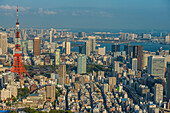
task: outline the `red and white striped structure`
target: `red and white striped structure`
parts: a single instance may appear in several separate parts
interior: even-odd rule
[[[20,33],[19,28],[18,13],[18,5],[17,8],[17,17],[16,30],[16,34],[15,49],[15,53],[13,63],[13,67],[12,65],[11,72],[17,73],[20,77],[22,81],[23,79],[23,73],[26,73],[30,78],[30,76],[26,70],[23,64],[22,59],[22,54],[20,40]]]

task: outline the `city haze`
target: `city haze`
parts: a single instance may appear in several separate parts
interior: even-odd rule
[[[20,23],[22,24],[21,28],[31,28],[29,27],[38,28],[59,28],[82,29],[138,29],[157,29],[170,30],[170,21],[169,23],[170,14],[169,9],[170,11],[169,2],[168,0],[137,0],[139,1],[133,0],[106,0],[108,1],[100,0],[61,0],[63,1],[55,0],[49,0],[51,1],[43,0],[35,0],[37,1],[30,0],[26,0],[22,1],[18,0],[0,0],[0,14],[3,15],[3,18],[0,18],[1,23],[0,26],[5,27],[13,27],[16,19],[16,6],[19,5],[20,12]]]

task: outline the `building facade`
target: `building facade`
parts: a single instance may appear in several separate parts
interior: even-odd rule
[[[137,68],[138,70],[142,70],[143,68],[142,69],[143,63],[143,46],[133,46],[133,58],[137,58]]]
[[[33,47],[34,56],[39,56],[40,54],[40,38],[39,37],[35,37]]]
[[[158,84],[156,83],[154,87],[154,102],[156,103],[163,102],[163,85],[162,84]]]
[[[59,65],[60,63],[60,49],[56,49],[55,56],[55,65]]]
[[[8,43],[7,42],[7,33],[5,32],[0,32],[0,47],[2,50],[2,54],[6,54],[7,52]]]
[[[71,43],[69,42],[64,43],[66,44],[65,47],[65,54],[69,55],[71,51]]]
[[[92,36],[89,36],[88,39],[88,44],[90,53],[93,52],[95,52],[96,48],[96,37]],[[86,47],[87,47],[87,46],[86,45]]]
[[[86,55],[82,54],[80,54],[79,56],[78,54],[78,58],[77,69],[77,73],[80,74],[86,73]]]
[[[119,46],[116,42],[113,46],[112,44],[112,48],[111,51],[114,52],[119,52],[120,50],[120,44]]]
[[[153,75],[151,76],[164,77],[165,63],[165,58],[161,56],[149,56],[148,59],[148,74]]]
[[[62,64],[59,65],[58,78],[59,78],[58,82],[60,85],[64,85],[66,81],[66,65]]]
[[[51,99],[52,103],[55,99],[55,93],[56,89],[55,85],[50,85],[52,86],[46,86],[46,98],[49,99],[47,98]]]

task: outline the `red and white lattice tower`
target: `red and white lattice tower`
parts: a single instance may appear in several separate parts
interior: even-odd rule
[[[19,29],[18,14],[18,5],[17,8],[17,17],[16,30],[16,34],[15,49],[15,53],[13,63],[13,67],[12,65],[11,72],[17,73],[20,77],[22,81],[23,79],[23,73],[26,73],[30,78],[30,76],[26,70],[23,64],[22,60],[22,56],[21,53],[22,55],[20,40],[20,33]]]

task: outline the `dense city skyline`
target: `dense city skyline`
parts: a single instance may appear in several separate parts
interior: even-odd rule
[[[151,1],[145,0],[140,1],[132,0],[128,0],[115,1],[109,0],[105,1],[101,0],[91,0],[93,1],[88,0],[84,1],[74,0],[64,0],[60,1],[52,0],[48,1],[44,0],[29,1],[9,0],[1,0],[0,5],[0,14],[3,15],[3,18],[0,18],[1,23],[0,26],[5,27],[14,27],[15,20],[16,16],[16,6],[19,5],[20,13],[20,23],[22,23],[21,28],[28,28],[32,27],[39,28],[51,28],[49,27],[58,28],[70,28],[74,29],[78,28],[89,29],[143,29],[160,29],[169,30],[170,26],[169,17],[170,19],[169,5],[168,7],[169,1],[167,0],[149,0]]]
[[[3,0],[0,4],[0,23],[0,55],[0,112],[11,113],[157,113],[170,112],[170,29],[168,0],[152,0],[148,1],[122,0],[118,1],[112,0],[102,1],[104,0],[88,0],[84,1],[78,0],[64,0],[60,1],[52,0],[37,0],[33,2],[29,0]],[[16,27],[13,26],[16,22]]]

